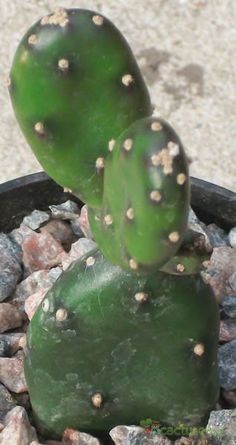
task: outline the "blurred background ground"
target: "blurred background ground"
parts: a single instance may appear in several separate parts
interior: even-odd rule
[[[236,61],[235,53],[236,47],[236,0],[230,0],[65,0],[61,2],[54,0],[0,0],[0,55],[1,71],[0,94],[1,111],[0,130],[0,182],[26,174],[41,170],[20,132],[14,117],[4,80],[7,76],[15,49],[21,37],[30,25],[40,17],[59,7],[79,7],[96,10],[109,17],[124,34],[131,46],[147,82],[155,109],[155,114],[160,115],[169,120],[179,134],[187,150],[188,155],[192,158],[191,174],[224,186],[236,191]]]

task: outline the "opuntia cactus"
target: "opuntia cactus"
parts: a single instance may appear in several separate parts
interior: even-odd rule
[[[218,315],[217,303],[210,288],[204,284],[199,275],[178,277],[159,272],[139,277],[132,272],[127,272],[107,261],[98,249],[73,264],[58,280],[49,292],[31,322],[28,333],[28,344],[25,363],[25,371],[35,417],[42,432],[52,436],[59,436],[68,425],[86,431],[91,431],[99,435],[118,424],[136,424],[148,417],[169,425],[200,425],[214,406],[218,396],[218,386],[216,356],[217,347]]]
[[[40,430],[52,436],[59,436],[67,426],[99,434],[118,424],[139,424],[142,419],[153,418],[166,425],[176,426],[180,423],[196,426],[204,423],[218,396],[218,386],[216,357],[219,322],[217,304],[211,291],[203,282],[198,272],[207,254],[187,247],[190,232],[186,234],[189,205],[189,185],[188,164],[181,141],[172,128],[163,119],[150,117],[151,107],[148,93],[135,60],[127,43],[111,22],[99,14],[85,10],[67,10],[61,9],[37,22],[26,34],[19,46],[12,66],[10,91],[15,110],[22,129],[38,158],[49,174],[61,184],[68,187],[88,204],[93,232],[101,250],[93,251],[70,267],[52,287],[32,320],[28,331],[25,370],[34,416]]]
[[[90,214],[90,220],[94,236],[105,256],[113,263],[138,272],[144,272],[152,268],[157,269],[167,262],[177,251],[181,244],[186,230],[189,207],[189,186],[188,163],[181,141],[169,124],[160,118],[145,118],[135,122],[119,136],[112,151],[107,158],[104,176],[104,190],[103,203],[101,209],[91,209]]]
[[[17,119],[26,138],[42,166],[59,184],[70,189],[89,205],[97,207],[101,203],[103,187],[103,173],[105,158],[109,148],[124,129],[137,119],[150,115],[152,111],[148,92],[135,59],[127,42],[114,25],[105,17],[92,11],[80,9],[59,9],[58,11],[43,18],[30,28],[23,38],[16,52],[10,75],[10,94]]]

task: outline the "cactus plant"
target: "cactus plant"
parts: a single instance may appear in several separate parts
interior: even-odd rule
[[[26,137],[47,172],[62,185],[70,188],[89,205],[90,221],[99,248],[73,264],[57,281],[47,295],[30,323],[27,338],[25,372],[35,418],[40,430],[52,436],[59,436],[67,426],[100,434],[119,423],[137,423],[146,418],[154,418],[164,424],[175,426],[181,423],[197,426],[204,423],[218,396],[216,357],[219,324],[217,304],[210,289],[202,281],[198,271],[207,254],[188,246],[192,235],[186,232],[189,206],[189,178],[187,161],[182,144],[176,133],[164,120],[150,117],[151,107],[148,93],[128,44],[111,22],[99,14],[85,10],[67,10],[61,9],[37,22],[26,34],[19,46],[12,66],[10,91],[17,118]]]
[[[217,306],[212,292],[197,274],[179,277],[158,272],[141,277],[113,265],[105,259],[99,250],[94,250],[73,264],[49,292],[30,324],[25,365],[25,372],[30,391],[32,407],[42,432],[59,436],[68,425],[99,434],[118,424],[136,424],[148,417],[170,425],[176,425],[180,422],[189,426],[201,424],[216,402],[218,391],[216,361],[218,318]]]
[[[150,115],[152,111],[148,92],[135,59],[127,42],[114,25],[105,17],[92,11],[79,9],[59,9],[54,13],[42,18],[28,30],[17,49],[10,74],[10,94],[17,119],[26,138],[41,164],[51,177],[63,186],[70,189],[83,200],[95,207],[99,206],[102,198],[104,161],[108,148],[124,129],[137,119]]]
[[[123,267],[141,272],[146,272],[151,269],[160,267],[176,253],[181,244],[186,230],[189,206],[189,187],[188,164],[180,139],[171,127],[163,119],[151,118],[139,119],[120,135],[115,144],[113,150],[107,158],[104,176],[104,190],[103,201],[101,209],[90,209],[90,220],[94,236],[103,252],[110,261]]]

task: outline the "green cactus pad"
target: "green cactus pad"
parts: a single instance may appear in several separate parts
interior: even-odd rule
[[[199,273],[205,268],[205,262],[208,262],[210,260],[211,252],[207,249],[205,245],[204,238],[201,234],[194,231],[188,228],[184,236],[184,239],[179,250],[167,263],[159,269],[163,272],[178,275],[189,275]]]
[[[181,244],[187,225],[189,202],[189,187],[188,164],[181,142],[174,130],[164,121],[158,118],[144,118],[134,123],[118,138],[111,154],[107,157],[104,178],[104,193],[102,209],[90,209],[90,221],[95,239],[108,260],[124,268],[142,272],[161,267],[176,253]]]
[[[185,424],[189,426],[203,424],[209,412],[214,406],[218,396],[218,385],[216,360],[218,331],[218,307],[212,292],[197,275],[179,277],[158,272],[153,275],[139,277],[107,262],[100,252],[95,250],[75,263],[61,276],[47,295],[33,318],[28,331],[25,365],[25,373],[35,418],[41,431],[52,437],[60,436],[65,428],[69,427],[98,434],[108,430],[118,424],[139,424],[143,419],[150,418],[167,425]]]
[[[10,93],[15,113],[22,131],[42,166],[51,177],[64,187],[68,188],[88,204],[96,207],[101,204],[102,194],[104,160],[113,140],[135,120],[151,114],[152,110],[148,92],[135,59],[125,39],[113,24],[106,18],[92,11],[80,9],[60,9],[54,13],[44,17],[31,27],[20,43],[14,59],[10,75]]]

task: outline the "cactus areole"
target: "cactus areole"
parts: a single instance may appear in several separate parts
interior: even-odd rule
[[[39,161],[50,176],[63,186],[70,189],[89,205],[97,207],[101,203],[103,182],[103,162],[112,141],[135,120],[150,115],[152,111],[148,92],[130,47],[118,29],[106,18],[92,11],[79,9],[61,10],[44,17],[29,29],[18,46],[10,75],[10,93],[14,109],[21,129]]]
[[[35,420],[40,431],[50,437],[60,437],[65,428],[69,427],[101,435],[118,424],[139,424],[143,419],[150,418],[169,426],[176,427],[181,423],[190,426],[204,425],[218,398],[217,347],[219,324],[218,306],[210,288],[203,282],[199,273],[206,252],[194,251],[188,241],[192,236],[186,229],[190,201],[188,165],[182,143],[172,127],[162,119],[151,117],[151,107],[148,92],[130,48],[120,33],[108,19],[94,12],[80,9],[60,9],[38,21],[26,34],[16,52],[10,76],[10,92],[16,115],[22,130],[36,155],[49,175],[88,204],[91,225],[98,248],[77,261],[61,276],[48,293],[33,318],[28,329],[25,363],[25,372]]]

